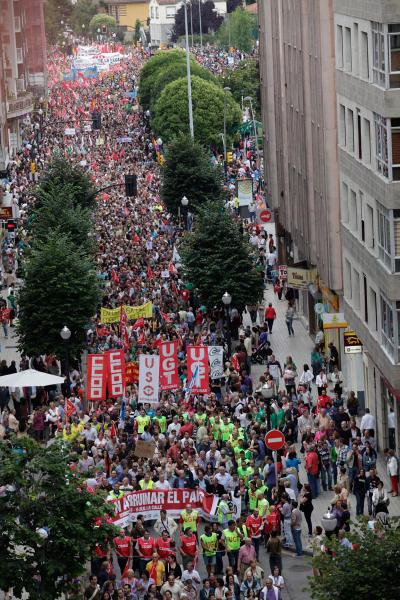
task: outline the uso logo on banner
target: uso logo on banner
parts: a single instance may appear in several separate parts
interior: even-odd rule
[[[112,398],[116,398],[125,394],[125,359],[123,350],[112,350],[107,352],[108,366],[108,386],[109,396]]]
[[[161,391],[178,389],[179,387],[178,367],[177,346],[177,341],[168,341],[160,344],[159,354],[160,358],[159,384]]]
[[[208,348],[204,346],[189,346],[187,354],[188,376],[188,381],[190,381],[195,373],[197,367],[198,367],[197,376],[191,389],[191,393],[208,393],[209,389],[209,375],[208,352]]]
[[[222,378],[223,376],[223,347],[219,346],[208,346],[208,355],[210,367],[210,376],[212,380]]]
[[[157,355],[139,355],[139,390],[138,401],[144,403],[158,403],[159,387],[159,365],[160,357]]]
[[[88,354],[87,375],[87,401],[102,401],[106,399],[107,368],[106,357],[105,355],[97,354]]]

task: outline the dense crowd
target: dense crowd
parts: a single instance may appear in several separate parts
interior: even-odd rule
[[[227,352],[227,326],[222,309],[206,310],[180,277],[178,253],[183,224],[174,222],[161,203],[159,193],[158,147],[145,116],[138,106],[127,103],[127,93],[136,85],[144,56],[134,49],[121,68],[91,82],[76,82],[68,86],[54,82],[43,120],[25,121],[24,148],[12,166],[6,184],[20,210],[18,235],[2,242],[3,279],[7,284],[7,305],[10,312],[4,316],[3,329],[18,310],[14,299],[15,269],[29,240],[26,227],[33,199],[29,190],[58,147],[90,174],[96,187],[122,182],[133,165],[138,179],[138,197],[127,198],[121,186],[98,196],[94,228],[98,276],[104,286],[104,307],[153,303],[153,318],[129,323],[126,360],[135,360],[142,353],[156,352],[160,340],[178,340],[180,391],[162,394],[158,406],[137,403],[137,381],[126,387],[126,417],[121,421],[121,398],[86,406],[83,375],[78,363],[70,368],[68,389],[31,390],[24,394],[0,390],[2,436],[26,430],[41,442],[57,436],[71,443],[78,469],[90,487],[104,489],[111,501],[131,491],[198,488],[219,498],[216,522],[204,524],[197,510],[188,505],[181,513],[178,523],[162,510],[154,523],[144,513],[96,551],[92,559],[90,582],[83,596],[87,599],[201,600],[246,599],[279,600],[284,589],[282,550],[286,548],[303,555],[303,517],[316,552],[321,551],[322,529],[312,521],[313,503],[322,489],[332,491],[331,506],[337,521],[336,533],[345,545],[349,527],[351,494],[355,496],[358,515],[367,511],[371,515],[388,512],[388,495],[377,472],[374,417],[367,412],[357,426],[357,400],[353,394],[345,400],[337,350],[332,344],[325,353],[322,335],[318,337],[308,365],[295,365],[290,355],[280,362],[271,345],[276,311],[272,303],[248,306],[245,315],[232,307],[229,334],[233,341],[232,357]],[[254,201],[243,229],[276,295],[276,302],[287,302],[286,321],[289,336],[294,335],[295,295],[276,274],[277,256],[274,238],[254,223],[255,204],[262,191],[260,168],[252,151],[243,140],[238,146],[227,177],[232,187],[231,209],[239,213],[233,187],[235,178],[248,174],[255,180]],[[187,395],[186,349],[193,343],[225,347],[225,371],[222,378],[210,381],[210,394],[202,396]],[[95,318],[88,329],[88,350],[97,352],[125,346],[117,325],[105,325]],[[263,438],[271,427],[283,431],[286,442],[275,465]],[[18,369],[31,367],[57,374],[60,370],[53,356],[22,358]],[[87,131],[80,125],[85,117],[89,118],[94,105],[102,114],[102,131]],[[392,494],[397,494],[397,460],[392,449],[387,451],[388,471],[392,478]],[[152,458],[138,458],[134,451],[138,440],[154,442]],[[220,56],[202,54],[201,58],[218,73],[222,60]],[[65,67],[65,57],[55,53],[51,73]],[[60,120],[76,128],[75,138],[66,138]],[[1,362],[0,374],[15,372],[17,366]],[[268,573],[260,565],[260,557],[266,550],[269,558]],[[307,482],[299,479],[302,459],[307,473]],[[117,141],[131,137],[132,144]],[[233,500],[240,504],[239,517]]]

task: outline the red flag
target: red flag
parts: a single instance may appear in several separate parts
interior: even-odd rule
[[[138,337],[137,341],[139,345],[144,345],[145,343],[145,335],[143,331],[141,331]]]
[[[119,278],[115,270],[113,269],[112,268],[111,274],[111,278],[114,283],[119,283]]]
[[[130,566],[129,565],[130,561],[128,560],[126,565],[122,573],[121,578],[127,577],[128,571],[130,570]]]
[[[71,400],[67,399],[65,405],[65,413],[68,418],[72,416],[73,414],[77,412],[77,410],[75,406]]]
[[[125,349],[129,348],[129,336],[127,326],[128,320],[125,306],[121,306],[120,311],[120,333],[123,344]]]
[[[136,320],[132,328],[135,330],[141,328],[143,328],[145,324],[144,319],[145,318],[140,318]]]
[[[165,313],[160,310],[160,313],[163,319],[166,323],[171,323],[172,321],[168,313]]]
[[[147,269],[147,279],[150,280],[154,279],[154,273],[150,266],[148,266]]]
[[[110,434],[111,438],[115,438],[117,435],[117,433],[114,421],[113,420],[110,430]]]

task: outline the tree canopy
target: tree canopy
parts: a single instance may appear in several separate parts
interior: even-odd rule
[[[397,570],[394,566],[399,564],[400,558],[400,530],[398,518],[391,518],[389,528],[383,528],[377,523],[378,530],[371,530],[365,522],[358,522],[352,533],[345,535],[353,545],[353,550],[343,545],[335,538],[325,541],[329,551],[313,558],[313,565],[321,575],[310,579],[310,589],[312,598],[316,600],[353,600],[356,592],[359,597],[375,600],[395,600],[400,598],[400,581]]]
[[[251,96],[253,100],[253,109],[258,117],[260,114],[260,81],[259,64],[256,59],[249,59],[240,62],[236,69],[229,69],[221,78],[222,85],[230,87],[232,95],[237,102],[241,103],[242,99],[247,96]]]
[[[97,8],[92,0],[77,0],[73,7],[70,19],[71,25],[74,31],[78,35],[84,35],[89,32],[89,28],[91,20],[97,13]],[[82,27],[84,24],[84,28]]]
[[[116,20],[113,16],[102,13],[98,13],[93,16],[89,24],[89,27],[92,32],[96,32],[99,27],[105,27],[113,29],[117,24]]]
[[[245,242],[238,224],[230,213],[228,213],[221,202],[210,202],[200,209],[199,214],[196,218],[193,232],[186,237],[180,249],[186,278],[198,289],[202,303],[209,307],[220,305],[223,294],[227,291],[232,295],[232,307],[243,308],[246,304],[256,302],[262,297],[262,275],[255,265],[249,244]]]
[[[45,27],[47,39],[49,43],[54,43],[62,36],[66,23],[70,17],[72,12],[72,4],[70,0],[66,0],[60,4],[60,0],[46,0],[44,6]]]
[[[234,12],[230,13],[226,21],[222,24],[217,33],[217,38],[221,46],[228,48],[229,46],[233,46],[243,52],[250,52],[252,49],[257,38],[257,19],[256,15],[249,13],[239,6]]]
[[[210,154],[197,142],[193,141],[185,135],[181,135],[167,146],[161,181],[161,197],[170,212],[176,215],[184,195],[189,199],[191,212],[197,212],[200,206],[209,201],[214,201],[222,197],[222,175],[220,169],[211,163]]]
[[[194,128],[195,139],[203,145],[208,146],[222,147],[221,133],[223,132],[224,110],[224,90],[215,84],[195,76],[192,79],[192,93]],[[187,78],[181,78],[169,84],[165,87],[156,103],[152,124],[155,130],[166,141],[170,141],[182,132],[189,134],[189,120]],[[227,133],[232,132],[241,121],[241,112],[240,107],[228,92],[227,97],[226,113]],[[228,135],[228,143],[231,136]]]
[[[151,101],[151,93],[152,87],[159,74],[173,64],[180,63],[186,64],[186,56],[184,50],[171,50],[157,53],[146,62],[141,70],[140,74],[139,89],[140,103],[145,109],[149,109]]]
[[[73,589],[72,581],[84,573],[87,561],[91,556],[97,543],[103,545],[107,538],[112,539],[117,531],[105,518],[110,509],[106,504],[104,492],[98,491],[90,494],[76,470],[71,470],[68,464],[72,458],[67,447],[56,442],[47,447],[42,446],[27,436],[0,442],[0,479],[2,490],[0,497],[0,589],[7,591],[12,587],[15,596],[20,598],[24,588],[30,597],[42,600],[53,600]]]
[[[216,32],[223,22],[223,17],[216,12],[214,2],[211,0],[207,0],[200,3],[201,11],[201,26],[202,33],[208,33],[212,31]],[[191,27],[193,23],[193,34],[199,34],[200,30],[199,0],[191,0],[190,4],[188,4],[188,18],[189,32],[191,32]],[[175,15],[175,22],[170,39],[175,42],[180,36],[185,35],[185,17],[184,6],[183,3]]]

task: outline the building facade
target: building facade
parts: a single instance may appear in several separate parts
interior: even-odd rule
[[[0,147],[0,171],[5,171],[9,160],[20,146],[20,121],[34,110],[36,98],[45,97],[47,92],[46,44],[43,9],[44,0],[0,0],[0,56],[1,60],[0,89]]]
[[[108,14],[112,16],[116,19],[118,25],[129,28],[129,31],[134,28],[137,20],[141,22],[142,27],[146,27],[149,16],[149,0],[107,0],[106,5]]]
[[[340,167],[341,233],[343,250],[344,308],[349,325],[355,330],[363,345],[363,353],[358,355],[358,368],[363,376],[366,404],[377,417],[377,439],[381,449],[389,444],[388,416],[392,407],[395,413],[397,448],[400,442],[400,249],[400,1],[334,0],[338,136]]]
[[[265,134],[265,168],[269,205],[275,209],[279,260],[290,269],[290,285],[298,291],[298,310],[307,322],[312,336],[321,326],[321,317],[316,313],[315,304],[323,304],[326,312],[338,313],[342,286],[341,249],[339,241],[340,215],[335,78],[335,55],[333,15],[333,0],[266,0],[258,2],[260,39],[260,67],[263,123]],[[330,330],[329,339],[340,345],[339,330]]]

